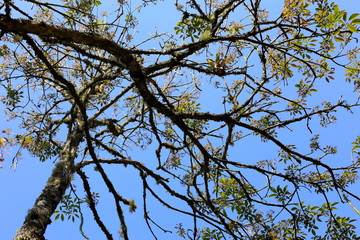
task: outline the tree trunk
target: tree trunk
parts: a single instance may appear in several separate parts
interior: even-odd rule
[[[74,160],[77,156],[77,150],[80,142],[83,136],[83,131],[77,124],[71,133],[68,134],[66,142],[60,155],[60,161],[55,166],[50,177],[49,178],[46,185],[36,200],[34,206],[29,210],[22,226],[18,231],[18,233],[14,240],[44,240],[44,234],[48,225],[51,223],[51,217],[62,198],[71,181],[74,170]]]

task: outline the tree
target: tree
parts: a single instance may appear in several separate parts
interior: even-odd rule
[[[43,161],[54,161],[54,167],[43,190],[28,213],[15,239],[42,239],[51,220],[80,219],[80,232],[87,238],[82,229],[83,221],[92,218],[79,211],[80,207],[90,209],[97,225],[108,239],[114,239],[98,209],[98,197],[109,192],[114,202],[114,211],[120,223],[120,236],[129,240],[126,205],[130,212],[143,210],[144,220],[156,239],[154,228],[162,228],[149,212],[149,201],[159,201],[163,207],[190,217],[193,221],[175,226],[177,236],[186,239],[360,239],[352,219],[336,210],[338,202],[349,204],[357,211],[356,204],[360,199],[349,187],[358,179],[360,137],[353,141],[353,161],[335,161],[337,147],[321,144],[319,129],[335,122],[339,112],[352,111],[358,106],[359,78],[359,48],[354,46],[360,22],[359,14],[350,14],[329,0],[285,0],[282,11],[272,13],[261,0],[235,0],[173,1],[171,10],[177,18],[177,23],[165,33],[156,31],[149,37],[138,28],[145,10],[158,8],[156,0],[131,1],[121,0],[116,1],[80,0],[45,1],[27,0],[20,2],[6,0],[1,7],[0,24],[2,45],[1,84],[5,93],[3,98],[9,117],[21,122],[17,133],[1,138],[1,146],[20,147],[15,161],[21,163],[20,152],[26,150]],[[124,169],[129,172],[128,178],[141,183],[142,198],[132,200],[115,184],[116,177],[108,169]],[[343,92],[341,96],[325,97],[323,87],[338,87],[341,82],[350,82],[355,92]],[[98,193],[93,191],[90,176],[94,170],[102,177],[103,189]],[[242,154],[244,146],[254,153],[270,149],[265,160]],[[83,184],[81,189],[74,187],[74,178]]]

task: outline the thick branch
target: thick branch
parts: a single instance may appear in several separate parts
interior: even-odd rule
[[[77,125],[72,132],[69,133],[58,163],[57,163],[50,176],[47,183],[42,192],[38,197],[33,207],[29,210],[24,222],[17,235],[13,240],[44,240],[44,234],[47,227],[51,222],[51,217],[62,198],[71,181],[74,170],[74,160],[77,156],[77,152],[78,146],[83,136],[81,127]]]

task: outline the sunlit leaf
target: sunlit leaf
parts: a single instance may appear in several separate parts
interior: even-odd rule
[[[350,21],[355,20],[360,14],[359,13],[355,13],[353,14],[349,17],[349,19]]]
[[[352,25],[349,25],[348,24],[347,29],[354,33],[357,33],[358,31],[356,27]]]
[[[340,42],[344,42],[344,39],[340,37],[336,37],[335,35],[334,39],[335,41]]]
[[[5,146],[6,141],[5,138],[0,138],[0,146],[4,148]]]

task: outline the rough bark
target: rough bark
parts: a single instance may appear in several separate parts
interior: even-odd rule
[[[14,240],[44,240],[44,234],[48,225],[51,223],[51,217],[62,198],[71,181],[74,170],[74,160],[77,156],[77,150],[80,142],[83,136],[82,130],[78,125],[73,131],[69,133],[60,156],[60,161],[55,166],[50,177],[49,178],[46,185],[36,200],[34,206],[29,210],[22,226],[18,231],[18,233]]]

